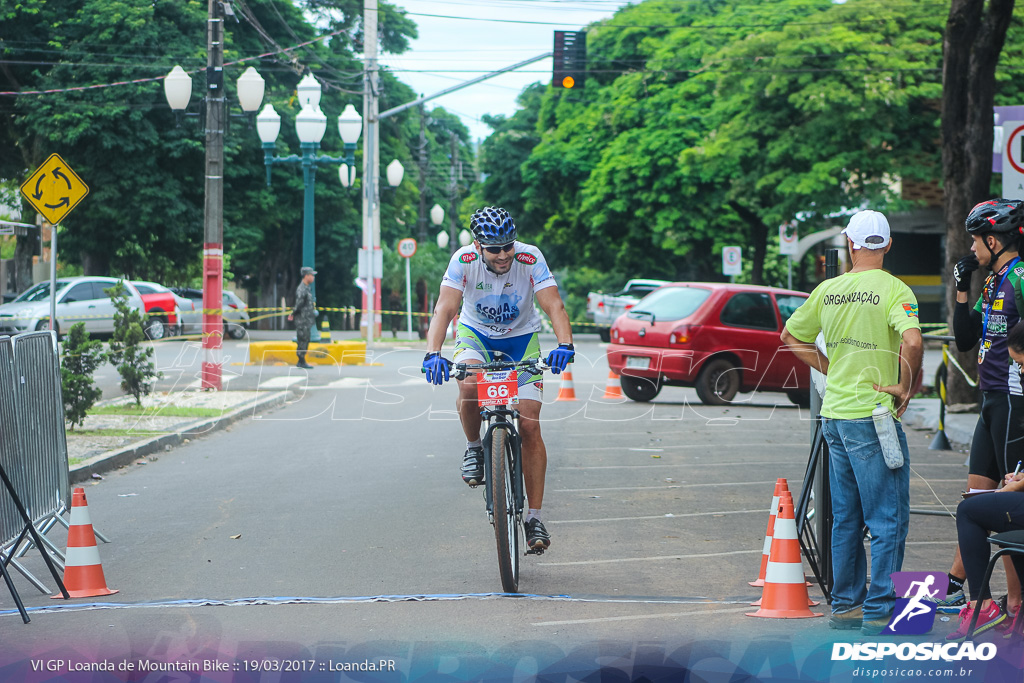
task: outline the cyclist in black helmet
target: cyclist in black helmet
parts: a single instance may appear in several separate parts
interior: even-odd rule
[[[502,351],[508,361],[542,357],[537,333],[541,330],[540,318],[534,306],[534,298],[550,320],[558,343],[545,360],[555,375],[565,369],[574,356],[571,325],[553,277],[539,248],[517,241],[516,226],[506,210],[489,206],[476,211],[470,220],[475,242],[454,252],[442,281],[439,295],[427,336],[428,351],[422,364],[429,382],[439,385],[448,380],[451,362],[440,354],[449,323],[459,314],[454,360],[473,364],[493,361],[493,351]],[[539,422],[542,394],[542,375],[519,372],[519,388],[524,481],[529,508],[524,520],[528,548],[547,549],[551,540],[540,517],[544,491],[547,457]],[[476,394],[476,375],[471,375],[461,381],[457,406],[467,442],[462,469],[462,479],[472,488],[484,482],[484,455],[480,436],[481,422]]]
[[[1014,472],[1024,445],[1024,394],[1019,366],[1010,357],[1007,342],[1008,333],[1021,318],[1024,308],[1023,284],[1024,266],[1018,255],[1020,241],[1024,233],[1024,208],[1019,200],[995,199],[976,204],[966,219],[966,230],[973,237],[972,253],[958,261],[953,272],[957,290],[953,329],[957,347],[962,352],[972,349],[978,342],[978,364],[979,385],[983,393],[981,411],[971,445],[968,484],[969,489],[995,489],[1008,472]],[[965,605],[963,582],[966,575],[958,548],[949,576],[950,584],[947,599],[938,603],[944,606]],[[972,273],[981,267],[990,270],[979,299],[972,309],[968,302]],[[1021,604],[1020,587],[1014,571],[1008,571],[1008,603],[1011,612]]]

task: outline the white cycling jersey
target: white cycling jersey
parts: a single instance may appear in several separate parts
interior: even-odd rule
[[[459,290],[463,295],[463,303],[460,315],[460,322],[491,338],[516,336],[541,331],[541,321],[534,304],[534,293],[556,284],[541,252],[537,247],[516,241],[512,265],[508,273],[498,276],[487,268],[481,255],[472,243],[454,253],[442,281],[442,285]]]

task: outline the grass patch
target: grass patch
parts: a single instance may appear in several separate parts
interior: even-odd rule
[[[141,437],[159,436],[171,433],[165,431],[124,429],[79,429],[75,430],[68,430],[66,435],[75,436],[104,437],[124,437],[128,436]]]
[[[146,417],[156,416],[167,417],[194,417],[198,418],[219,417],[225,413],[225,409],[212,408],[169,406],[155,407],[145,407],[132,404],[100,406],[87,411],[89,415],[124,415]]]

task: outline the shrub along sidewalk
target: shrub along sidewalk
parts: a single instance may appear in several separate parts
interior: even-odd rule
[[[137,406],[133,396],[122,397],[98,403],[87,415],[81,427],[66,432],[72,483],[85,480],[92,476],[134,463],[144,463],[145,456],[152,456],[193,439],[282,404],[291,394],[286,391],[272,393],[253,391],[179,391],[175,392],[155,392],[142,398],[141,406]]]

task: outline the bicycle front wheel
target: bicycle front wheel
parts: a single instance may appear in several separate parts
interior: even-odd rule
[[[493,517],[499,568],[503,590],[508,593],[518,593],[519,565],[519,537],[514,494],[512,463],[512,448],[507,430],[499,428],[493,430],[491,437],[490,470],[488,474],[492,483],[493,507]]]

